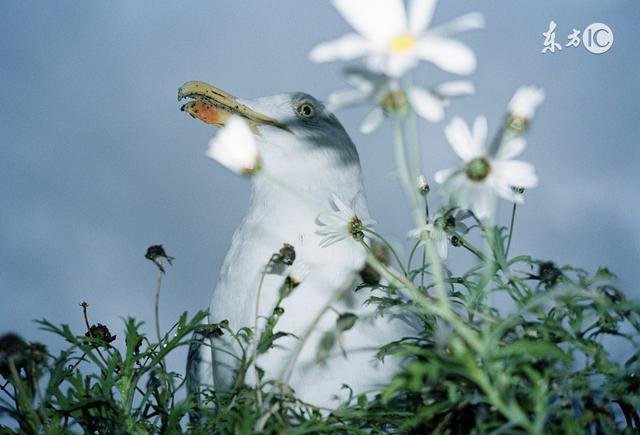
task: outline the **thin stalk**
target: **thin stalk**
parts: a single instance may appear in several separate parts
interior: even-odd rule
[[[255,377],[257,402],[258,408],[262,408],[262,399],[259,375],[257,365],[257,352],[259,337],[258,327],[259,317],[259,303],[262,289],[267,270],[271,261],[270,260],[262,271],[257,291],[255,306],[254,321],[254,336],[252,354],[252,358]]]
[[[420,240],[418,239],[414,244],[410,252],[407,263],[407,270],[411,270],[413,261],[413,258],[417,250],[420,245]]]
[[[517,206],[516,202],[515,204],[514,202],[512,209],[509,231],[507,245],[505,251],[505,258],[508,258],[508,256],[512,239],[515,217]]]
[[[410,109],[409,112],[405,118],[405,130],[408,141],[408,154],[410,174],[411,180],[415,180],[418,175],[421,171],[421,159],[418,134],[416,114],[414,110]],[[404,82],[405,94],[408,94],[408,90],[412,87],[413,83],[412,73],[408,72],[404,78]]]
[[[161,284],[163,272],[159,268],[157,275],[156,283],[155,302],[155,308],[154,312],[155,318],[155,328],[157,338],[159,345],[162,339],[160,331],[159,308],[160,296]]]
[[[382,236],[374,230],[370,228],[364,228],[363,231],[369,233],[373,235],[381,241],[382,241],[392,254],[394,258],[402,270],[403,274],[407,276],[407,271],[404,266],[398,255],[394,249],[388,241]]]
[[[401,120],[396,120],[394,128],[394,151],[397,173],[411,207],[414,221],[416,227],[423,225],[424,219],[422,212],[418,207],[417,197],[417,190],[413,185],[409,168],[407,164],[403,130]]]
[[[427,313],[431,315],[439,316],[452,325],[453,329],[468,343],[471,348],[481,355],[485,353],[485,348],[481,341],[476,337],[474,332],[465,324],[460,319],[455,312],[452,311],[448,299],[443,300],[439,297],[435,299],[425,294],[415,287],[413,283],[405,277],[392,272],[373,255],[369,255],[367,262],[373,269],[390,282],[397,286],[406,288],[419,306]],[[444,291],[444,283],[441,282],[439,292]],[[436,256],[435,250],[432,249]]]
[[[351,288],[352,283],[355,278],[355,274],[351,274],[347,279],[344,284],[338,287],[333,293],[327,302],[319,312],[301,336],[291,353],[289,359],[278,377],[276,384],[286,384],[289,380],[292,374],[295,365],[302,349],[317,326],[322,318],[343,295],[347,291]],[[264,401],[264,403],[269,403],[275,394],[272,390]]]

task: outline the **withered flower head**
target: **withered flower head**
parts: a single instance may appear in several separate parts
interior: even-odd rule
[[[276,263],[281,263],[290,266],[295,262],[296,256],[295,248],[291,245],[287,243],[284,243],[277,253],[273,254],[272,261]]]
[[[342,332],[346,331],[352,328],[355,324],[358,318],[355,314],[348,312],[340,315],[336,321],[336,325],[338,330]]]
[[[48,356],[47,346],[39,342],[31,342],[29,346],[29,352],[30,360],[34,362],[34,363],[38,365],[44,363]]]
[[[553,287],[557,282],[562,275],[562,273],[553,262],[544,262],[539,265],[538,278],[546,287]]]
[[[224,332],[220,325],[222,324],[220,323],[212,323],[214,324],[210,324],[202,325],[201,330],[203,336],[210,338],[223,336]]]
[[[92,325],[85,335],[87,337],[93,338],[102,341],[106,343],[111,343],[116,339],[116,335],[111,335],[111,334],[107,326],[98,323],[97,325]]]
[[[366,263],[363,268],[359,273],[362,280],[365,284],[371,285],[375,285],[380,283],[381,276],[376,270],[367,263]],[[377,260],[386,265],[390,265],[389,249],[382,243],[378,242],[374,242],[371,248],[371,252]]]
[[[168,256],[165,251],[162,245],[151,245],[147,250],[145,257],[154,263],[162,273],[165,273],[165,270],[162,264],[162,261],[165,260],[171,265],[174,257]]]
[[[28,357],[28,345],[21,337],[13,333],[8,333],[0,336],[0,374],[6,378],[10,377],[11,369],[11,364],[18,370],[25,365]]]

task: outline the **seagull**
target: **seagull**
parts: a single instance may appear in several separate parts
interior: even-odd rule
[[[231,119],[240,117],[251,127],[260,153],[261,165],[270,176],[253,175],[248,212],[234,234],[211,299],[208,322],[214,325],[226,319],[231,330],[258,325],[258,336],[265,327],[265,319],[272,315],[277,305],[279,311],[276,331],[286,332],[268,351],[259,355],[255,363],[265,374],[256,378],[257,370],[247,370],[246,385],[253,385],[261,380],[278,380],[290,386],[301,401],[323,408],[334,409],[347,394],[343,386],[348,385],[355,394],[368,393],[388,382],[400,363],[389,357],[382,362],[375,357],[380,346],[408,335],[407,324],[392,318],[376,316],[375,307],[364,303],[368,296],[365,291],[354,291],[367,256],[365,248],[353,238],[328,237],[320,217],[323,210],[338,216],[351,212],[365,223],[369,220],[358,153],[348,134],[335,116],[316,98],[301,92],[279,94],[250,100],[240,99],[212,85],[192,80],[179,87],[178,100],[188,99],[181,109],[205,123],[222,127]],[[188,386],[191,393],[210,389],[221,391],[231,389],[243,350],[251,356],[251,346],[242,346],[228,333],[216,333],[200,337],[198,343],[190,349],[187,365]],[[319,359],[319,350],[341,321],[348,324],[337,338],[337,344]],[[295,288],[279,304],[279,294],[292,270],[301,265]],[[295,259],[279,267],[272,267],[283,247],[290,247]]]

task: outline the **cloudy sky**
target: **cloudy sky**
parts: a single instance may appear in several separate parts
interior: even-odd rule
[[[30,339],[48,339],[31,320],[38,318],[67,323],[82,333],[81,300],[90,303],[90,321],[105,323],[120,331],[120,317],[130,315],[149,322],[146,330],[151,331],[155,269],[143,256],[148,245],[162,243],[177,260],[164,279],[161,312],[163,326],[168,326],[182,312],[206,308],[230,238],[247,207],[249,184],[203,156],[207,141],[215,130],[180,113],[175,93],[180,84],[193,78],[210,82],[238,96],[250,98],[285,91],[305,91],[322,98],[343,85],[339,64],[314,65],[306,59],[312,45],[345,33],[349,28],[327,1],[194,1],[164,2],[115,0],[104,2],[6,0],[0,8],[0,186],[0,332],[15,330]],[[488,28],[460,36],[478,53],[479,68],[472,78],[478,90],[475,96],[453,103],[447,116],[459,114],[468,120],[485,113],[494,131],[514,90],[523,83],[544,86],[548,98],[530,132],[525,158],[537,166],[541,187],[526,194],[526,205],[519,209],[512,251],[595,270],[600,264],[612,267],[628,295],[640,297],[639,167],[640,30],[640,3],[635,0],[588,1],[584,0],[469,0],[441,3],[433,20],[436,24],[470,11],[484,12]],[[401,240],[411,224],[392,166],[391,133],[388,124],[369,137],[357,132],[367,107],[338,113],[359,148],[371,211],[383,232]],[[543,35],[552,19],[558,23],[558,41],[565,44],[568,33],[597,21],[610,25],[616,40],[610,52],[597,56],[580,47],[542,55]],[[457,161],[445,141],[440,124],[420,126],[427,177]],[[415,82],[428,86],[453,77],[426,65],[417,70]],[[509,210],[503,205],[501,213],[505,221]]]

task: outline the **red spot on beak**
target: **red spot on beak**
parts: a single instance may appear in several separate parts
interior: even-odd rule
[[[189,104],[188,111],[191,115],[208,124],[215,124],[220,121],[219,110],[218,108],[204,101],[194,101]]]

